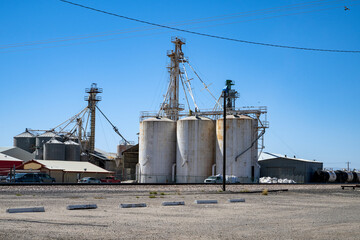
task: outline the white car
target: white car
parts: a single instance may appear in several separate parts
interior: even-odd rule
[[[223,181],[223,180],[222,176],[218,176],[220,175],[216,176],[211,176],[204,180],[204,183],[222,183]]]
[[[220,175],[212,176],[211,176],[204,180],[204,183],[223,183],[223,179],[222,175],[218,174]],[[230,175],[226,175],[226,183],[240,183],[240,181],[238,177]]]
[[[100,183],[100,180],[96,179],[92,177],[83,177],[85,178],[80,178],[82,179],[78,180],[78,183]]]

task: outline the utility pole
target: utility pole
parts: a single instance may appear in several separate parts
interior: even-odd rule
[[[185,40],[176,37],[171,40],[175,45],[175,49],[168,52],[167,55],[170,58],[171,62],[168,68],[170,75],[170,88],[168,106],[162,106],[170,119],[177,121],[179,119],[178,112],[183,110],[179,105],[179,80],[182,73],[180,69],[180,63],[185,61],[183,52],[182,51],[182,45],[185,44]]]
[[[350,165],[351,161],[350,163],[349,161],[345,163],[347,163],[347,170],[350,171]]]
[[[229,89],[228,85],[226,85],[223,90],[223,100],[224,98],[223,107],[224,112],[223,115],[223,191],[226,191],[226,118],[227,112],[226,114],[227,105],[226,107],[227,99],[227,94]]]
[[[89,95],[85,97],[85,100],[88,101],[88,108],[90,111],[90,116],[91,122],[90,127],[91,125],[91,130],[89,142],[89,147],[88,151],[91,153],[95,152],[94,151],[95,145],[95,130],[96,110],[96,106],[97,102],[101,101],[101,97],[96,95],[102,92],[102,88],[98,88],[96,83],[92,83],[91,88],[87,88],[86,87],[85,92],[89,94]],[[93,156],[90,156],[90,160],[93,161]]]

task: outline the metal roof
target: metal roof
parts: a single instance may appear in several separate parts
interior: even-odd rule
[[[213,120],[207,117],[201,116],[188,116],[190,117],[186,117],[179,120],[179,121],[190,120],[202,120],[206,121],[208,120],[212,121]]]
[[[96,148],[95,149],[93,156],[95,156],[101,159],[106,160],[114,160],[116,157],[116,153],[110,153],[100,149]]]
[[[71,140],[69,140],[63,143],[66,145],[79,145],[79,144]]]
[[[108,171],[93,164],[89,162],[79,161],[69,161],[49,160],[32,160],[42,165],[46,168],[50,170],[61,170],[65,172],[83,172],[102,173],[113,173],[109,171]]]
[[[18,159],[2,153],[0,153],[0,161],[16,161],[23,162],[22,160]]]
[[[39,137],[61,137],[53,132],[48,132],[50,131],[46,132],[38,136]]]
[[[65,144],[55,139],[50,139],[50,140],[45,143],[48,144]]]
[[[14,138],[34,138],[35,136],[35,135],[29,132],[26,131],[22,133],[15,136]]]
[[[0,153],[2,153],[9,156],[25,161],[28,161],[34,159],[35,155],[24,150],[20,148],[16,147],[0,147]]]
[[[294,158],[288,157],[285,155],[272,153],[266,152],[262,152],[259,157],[259,161],[269,160],[273,159],[280,158],[291,160],[301,161],[306,162],[321,163],[323,162],[313,160],[309,160],[303,159],[295,158],[295,155]]]

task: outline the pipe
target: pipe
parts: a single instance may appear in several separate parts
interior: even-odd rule
[[[216,171],[216,164],[213,164],[212,167],[212,176],[215,176],[215,171],[216,173],[215,169]]]
[[[135,179],[138,184],[140,181],[140,176],[141,178],[140,173],[140,165],[138,162],[136,165],[136,179]]]
[[[172,166],[172,181],[175,182],[176,168],[176,164],[175,162]]]

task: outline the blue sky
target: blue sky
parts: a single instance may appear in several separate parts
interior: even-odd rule
[[[0,146],[12,146],[12,137],[22,132],[25,128],[40,129],[52,128],[86,107],[84,90],[94,81],[104,90],[99,106],[128,140],[137,141],[140,111],[157,110],[165,92],[168,80],[166,51],[172,49],[171,36],[179,36],[186,39],[185,54],[215,95],[219,95],[226,79],[233,79],[241,96],[237,106],[262,105],[268,106],[268,119],[271,125],[265,136],[266,151],[322,161],[325,167],[344,168],[349,160],[351,168],[360,168],[360,160],[357,153],[360,130],[359,123],[360,54],[304,51],[258,46],[209,38],[162,29],[153,29],[153,27],[76,7],[56,0],[45,0],[29,1],[0,1],[0,77],[3,88],[0,98],[1,118]],[[360,50],[360,13],[360,1],[186,1],[117,1],[75,0],[79,3],[118,14],[166,25],[183,24],[176,27],[199,32],[252,41],[314,48]],[[96,146],[114,152],[120,139],[112,130],[104,118],[97,117]],[[194,80],[195,95],[202,107],[211,108],[214,104],[205,91],[201,91],[201,85]],[[202,19],[202,23],[188,22],[196,19]],[[344,6],[348,6],[350,10],[344,12]]]

